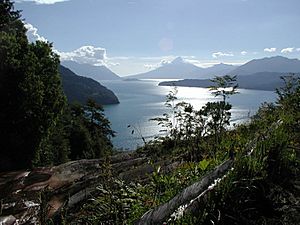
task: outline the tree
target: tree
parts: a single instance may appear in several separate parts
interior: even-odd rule
[[[110,125],[110,121],[105,117],[103,107],[95,102],[94,100],[90,99],[88,99],[87,103],[84,107],[86,122],[86,126],[91,136],[92,142],[92,148],[94,149],[94,153],[93,158],[98,158],[103,156],[106,155],[111,152],[112,147],[111,138],[115,136],[115,132],[111,129]]]
[[[111,137],[114,137],[114,132],[111,130],[109,121],[104,115],[102,106],[98,104],[92,100],[88,100],[86,105],[82,106],[78,104],[71,105],[69,114],[70,118],[69,137],[70,149],[71,153],[69,158],[73,160],[84,158],[98,158],[106,155],[111,153],[112,148]]]
[[[40,154],[40,164],[41,166],[52,165],[58,165],[66,162],[69,161],[70,151],[70,146],[69,133],[68,133],[71,121],[68,114],[68,108],[67,106],[64,110],[63,114],[59,119],[56,124],[52,127],[50,132],[48,138],[43,141],[41,145],[41,149],[43,149],[43,154]]]
[[[237,78],[236,76],[225,75],[225,76],[218,77],[218,76],[214,78],[211,81],[216,85],[214,85],[210,87],[210,91],[215,95],[215,97],[221,96],[223,102],[227,102],[226,101],[230,96],[235,94],[238,93],[237,90],[238,86],[236,82]]]
[[[160,138],[163,146],[167,146],[166,147],[169,152],[173,147],[175,150],[178,145],[183,149],[185,149],[185,153],[188,153],[190,159],[196,159],[199,151],[199,143],[204,135],[205,127],[204,128],[205,122],[202,110],[198,111],[194,109],[192,105],[183,101],[177,102],[177,94],[178,90],[175,86],[168,94],[166,97],[165,107],[166,106],[169,112],[162,114],[164,116],[150,119],[158,122],[158,125],[162,126],[163,129],[160,131],[167,133],[167,136]]]
[[[52,44],[38,41],[30,44],[26,37],[26,30],[21,20],[19,11],[14,11],[13,5],[10,1],[6,0],[0,3],[0,66],[0,133],[1,137],[0,150],[1,157],[0,170],[15,169],[32,167],[36,164],[43,164],[41,156],[45,153],[42,147],[51,134],[52,127],[54,127],[61,115],[66,101],[62,90],[60,76],[58,72],[59,58],[52,50]]]
[[[215,136],[215,144],[219,143],[222,135],[226,127],[226,126],[230,125],[230,121],[231,115],[230,111],[233,106],[227,101],[230,96],[236,94],[238,85],[236,83],[236,76],[232,76],[226,75],[222,77],[215,77],[212,81],[215,85],[210,87],[210,91],[217,97],[221,97],[221,101],[212,102],[208,102],[203,108],[203,114],[207,119],[207,128],[210,134]]]
[[[0,5],[0,30],[1,32],[14,33],[20,35],[21,39],[22,38],[26,37],[24,33],[25,29],[21,20],[20,21],[21,14],[20,16],[20,11],[17,10],[17,11],[14,10],[13,3],[9,0],[1,0]]]
[[[299,134],[300,132],[300,77],[294,74],[290,74],[290,75],[282,77],[283,82],[284,81],[285,85],[282,87],[277,89],[276,92],[278,96],[277,103],[277,104],[280,108],[280,110],[278,110],[280,114],[281,119],[286,125],[289,130],[290,133],[295,133]]]
[[[177,118],[179,107],[176,102],[178,100],[177,95],[178,91],[177,87],[174,87],[174,88],[170,90],[166,97],[165,105],[168,110],[168,112],[164,113],[161,117],[157,117],[149,120],[156,121],[157,121],[158,125],[162,127],[162,131],[161,129],[160,132],[163,132],[168,134],[170,138],[176,142],[178,133],[178,128],[177,130],[178,122]]]

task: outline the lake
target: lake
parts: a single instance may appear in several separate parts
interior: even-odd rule
[[[117,132],[116,137],[112,140],[115,147],[120,149],[127,150],[135,149],[143,144],[141,136],[150,141],[154,136],[159,134],[160,128],[155,121],[149,121],[149,119],[160,116],[167,111],[164,105],[166,96],[172,87],[164,87],[157,84],[163,80],[146,80],[128,81],[118,80],[116,81],[101,81],[102,84],[112,90],[119,98],[120,104],[114,105],[108,105],[104,106],[105,114],[110,121],[112,129]],[[273,102],[276,98],[276,93],[269,91],[264,91],[239,89],[239,94],[230,97],[230,101],[233,106],[232,111],[232,123],[239,123],[246,120],[257,111],[258,107],[264,102]],[[200,109],[206,102],[216,100],[207,89],[203,88],[185,87],[178,87],[178,99],[191,103],[196,109]],[[136,131],[132,135],[132,128]]]

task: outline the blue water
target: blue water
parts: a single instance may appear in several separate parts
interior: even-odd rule
[[[159,80],[144,80],[140,81],[101,81],[101,83],[113,91],[118,97],[121,104],[104,106],[105,114],[111,122],[112,129],[117,132],[115,138],[113,138],[113,143],[116,148],[127,150],[137,149],[135,148],[138,146],[144,145],[141,136],[148,140],[161,133],[159,133],[160,128],[155,121],[149,121],[149,119],[159,116],[168,111],[164,108],[165,97],[171,89],[171,87],[166,87],[158,86]],[[240,89],[238,94],[229,98],[233,106],[232,113],[232,123],[239,123],[255,113],[262,102],[271,102],[275,100],[276,96],[274,92]],[[178,87],[178,99],[191,103],[197,110],[207,102],[215,100],[208,90],[203,88],[183,87]],[[132,133],[133,128],[135,130],[133,134]]]

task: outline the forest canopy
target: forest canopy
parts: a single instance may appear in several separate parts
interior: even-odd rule
[[[52,44],[48,42],[37,41],[33,43],[29,43],[26,34],[26,29],[22,20],[20,12],[15,10],[12,1],[5,0],[0,2],[0,135],[2,140],[0,143],[0,170],[6,170],[26,168],[64,162],[71,158],[90,158],[103,155],[106,150],[111,149],[110,137],[113,133],[110,129],[110,124],[104,117],[103,113],[96,114],[95,119],[91,121],[85,107],[77,106],[83,111],[79,114],[72,114],[73,107],[69,107],[66,102],[66,98],[63,91],[59,71],[59,57],[52,49]],[[85,137],[81,139],[86,142],[81,150],[86,154],[75,154],[76,147],[72,148],[74,134]],[[89,102],[90,107],[87,110],[95,109],[102,113],[102,107],[95,103]],[[103,125],[106,129],[101,129]],[[73,120],[75,116],[77,120]],[[98,124],[94,126],[90,124]]]

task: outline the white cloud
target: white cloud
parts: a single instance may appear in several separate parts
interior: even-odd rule
[[[243,56],[247,54],[247,51],[243,51],[242,50],[241,55],[243,55]]]
[[[144,64],[144,67],[147,69],[152,70],[157,68],[158,66],[154,64]]]
[[[293,47],[288,47],[290,48],[285,48],[281,50],[281,53],[291,53],[295,50],[294,49]]]
[[[298,48],[295,50],[299,52],[300,50],[300,48]]]
[[[71,60],[80,63],[86,63],[99,66],[102,65],[106,65],[107,59],[106,53],[106,49],[105,48],[90,46],[83,46],[71,52],[58,52],[62,61]]]
[[[171,62],[171,60],[165,59],[160,59],[162,60],[158,63],[154,64],[144,64],[144,67],[150,70],[155,69],[164,65],[170,64]]]
[[[276,50],[277,49],[273,47],[271,48],[266,48],[265,47],[264,52],[275,52]]]
[[[70,0],[18,0],[15,2],[35,2],[37,4],[55,4],[55,3],[68,1]]]
[[[171,62],[171,61],[166,59],[162,59],[160,63],[161,66],[168,64],[172,63]]]
[[[47,42],[47,39],[42,36],[38,34],[38,29],[31,24],[29,23],[25,23],[24,25],[27,30],[26,34],[28,39],[30,42],[41,41]]]
[[[211,55],[213,56],[211,57],[216,58],[224,56],[234,56],[234,54],[232,53],[226,53],[220,52],[216,52]]]
[[[114,61],[109,62],[107,61],[106,50],[105,48],[90,46],[83,46],[71,52],[61,52],[55,49],[53,49],[60,57],[61,61],[70,60],[75,61],[79,63],[86,63],[94,65],[98,65],[117,66],[121,64],[118,62],[112,62]],[[38,29],[31,24],[29,23],[25,23],[24,25],[27,30],[26,34],[30,42],[34,42],[38,40],[47,42],[47,39],[42,36],[38,34]]]
[[[195,59],[188,59],[184,58],[185,61],[192,64],[197,65],[197,64],[201,64],[201,62],[199,60]]]
[[[199,60],[199,63],[192,63],[195,65],[199,67],[206,68],[211,67],[213,66],[221,63],[229,65],[234,65],[239,66],[247,62],[248,61],[238,60],[228,61],[210,60]]]

